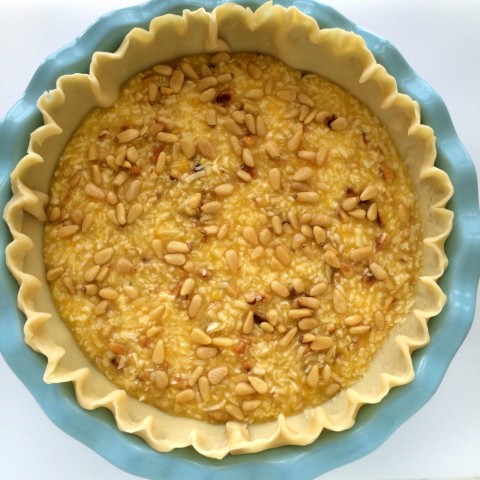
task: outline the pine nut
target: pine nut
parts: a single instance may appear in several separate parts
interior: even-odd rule
[[[280,158],[280,151],[278,146],[276,142],[272,140],[265,142],[265,148],[267,153],[272,159],[276,160]]]
[[[344,324],[348,326],[353,326],[357,325],[362,322],[363,319],[361,315],[357,314],[346,317],[344,320]]]
[[[67,275],[63,277],[62,276],[62,280],[63,284],[70,294],[74,295],[76,292],[76,287],[74,281],[72,277],[68,275]]]
[[[318,326],[318,322],[316,319],[312,318],[302,318],[298,323],[298,328],[303,331],[311,330],[317,327]]]
[[[217,65],[221,63],[227,62],[230,60],[230,56],[228,52],[219,52],[215,54],[210,58],[210,63],[214,65]]]
[[[216,86],[218,82],[216,77],[212,76],[208,76],[201,79],[197,82],[197,89],[202,92],[212,87]]]
[[[309,295],[314,297],[319,295],[323,293],[327,290],[327,284],[324,282],[320,282],[312,287],[309,292]]]
[[[186,389],[176,394],[175,399],[176,403],[187,403],[193,401],[195,397],[195,392],[191,389]]]
[[[386,270],[381,266],[377,263],[373,262],[371,262],[369,266],[369,268],[372,273],[377,280],[384,280],[386,279],[388,275]]]
[[[281,186],[281,173],[279,169],[277,168],[273,168],[269,170],[269,180],[270,184],[274,190],[280,190]]]
[[[60,226],[57,231],[57,235],[61,238],[65,238],[73,236],[74,234],[78,232],[80,226],[76,225],[63,225],[65,226]]]
[[[137,220],[142,214],[143,212],[143,208],[142,204],[138,203],[134,203],[129,209],[127,215],[127,224],[131,224]]]
[[[275,248],[275,252],[278,259],[284,266],[287,266],[291,264],[292,258],[289,251],[288,252],[287,248],[282,245],[280,245]]]
[[[202,330],[198,328],[194,328],[192,331],[191,336],[192,341],[193,341],[198,344],[203,345],[208,345],[212,343],[212,339],[211,338],[207,333]]]
[[[93,311],[96,316],[100,316],[106,313],[108,309],[108,301],[106,300],[102,300],[95,306]]]
[[[195,294],[192,298],[190,302],[188,310],[188,314],[190,318],[193,318],[197,316],[201,308],[203,301],[203,297],[199,294]]]
[[[215,147],[211,141],[206,139],[202,139],[198,141],[197,146],[198,150],[202,156],[208,160],[214,160],[217,156],[217,151]]]
[[[184,62],[183,62],[180,67],[187,78],[194,80],[198,80],[199,76],[190,63]]]
[[[210,399],[211,395],[210,384],[207,377],[205,376],[201,376],[198,380],[198,386],[200,394],[203,400],[203,401],[208,402]]]
[[[285,347],[289,345],[295,336],[298,330],[298,328],[297,327],[293,327],[278,341],[279,345]]]
[[[127,355],[128,353],[128,348],[125,344],[118,342],[111,342],[107,343],[107,348],[113,353],[117,355]]]
[[[279,90],[275,93],[280,99],[285,101],[291,103],[295,101],[297,96],[296,92],[293,90]]]
[[[350,254],[349,255],[350,259],[355,262],[360,262],[364,261],[370,257],[373,253],[373,248],[369,246],[365,247],[362,247],[351,250]]]
[[[326,234],[325,230],[321,227],[317,226],[313,226],[313,233],[315,240],[315,241],[318,245],[322,245],[325,244],[326,240]]]
[[[341,205],[343,210],[347,212],[354,210],[357,206],[359,202],[359,197],[353,196],[355,197],[349,197],[343,200]]]
[[[283,298],[288,298],[290,295],[289,289],[284,285],[278,281],[275,280],[271,282],[271,288],[273,292]]]
[[[321,304],[320,300],[316,299],[318,298],[304,296],[298,298],[297,301],[300,306],[315,310],[319,308]]]
[[[314,102],[309,96],[302,92],[301,91],[298,95],[298,99],[299,103],[313,108],[315,106]]]
[[[107,247],[95,253],[94,257],[94,261],[96,265],[103,265],[110,261],[113,255],[114,251],[115,250],[111,247]]]
[[[199,207],[202,199],[201,193],[195,193],[189,196],[187,203],[190,208],[195,209]]]
[[[238,253],[234,250],[229,250],[225,252],[225,257],[228,268],[234,273],[238,271],[240,267]]]
[[[242,146],[239,139],[235,136],[233,135],[229,137],[229,142],[233,151],[236,155],[241,155],[242,151]]]
[[[261,404],[261,400],[257,399],[253,400],[247,400],[243,402],[241,407],[244,412],[250,412],[254,410],[260,406]]]
[[[119,296],[118,292],[115,289],[108,287],[99,290],[99,296],[102,298],[106,300],[116,300]]]
[[[178,135],[167,132],[158,132],[157,135],[157,140],[158,140],[165,143],[174,143],[178,141]]]
[[[302,308],[298,309],[293,309],[289,310],[288,315],[289,318],[294,319],[300,319],[308,317],[310,317],[313,315],[313,311],[307,308]]]
[[[241,409],[235,405],[231,404],[227,404],[226,406],[225,404],[225,410],[228,414],[234,418],[239,421],[243,421],[244,417],[243,413]]]
[[[209,371],[207,375],[207,377],[211,385],[216,385],[222,381],[228,374],[228,368],[224,366],[220,366]]]
[[[366,216],[368,220],[372,221],[376,221],[378,217],[378,208],[376,203],[372,203],[368,208]]]
[[[304,133],[303,126],[300,126],[296,131],[291,137],[287,143],[287,146],[289,150],[293,152],[298,150],[302,141]]]
[[[138,298],[139,297],[139,293],[137,289],[135,287],[128,285],[124,287],[124,290],[129,299],[134,300]]]
[[[275,234],[280,235],[282,232],[282,222],[280,218],[281,217],[275,216],[273,217],[272,218],[272,227]]]
[[[213,346],[222,347],[224,348],[233,346],[234,342],[234,340],[230,338],[226,337],[214,337],[216,338],[212,338],[212,343],[211,343]]]
[[[105,197],[105,192],[99,187],[93,183],[88,183],[84,188],[84,190],[85,194],[91,197],[95,198],[99,200],[103,200]]]
[[[258,239],[261,245],[266,246],[269,244],[272,239],[272,232],[267,228],[261,230],[258,236]]]
[[[176,241],[171,241],[167,244],[166,251],[169,253],[187,253],[190,251],[190,247],[184,242]]]
[[[180,266],[184,265],[186,261],[186,256],[183,254],[179,253],[176,253],[172,254],[168,254],[164,255],[164,258],[167,263],[171,265]]]
[[[90,161],[94,161],[98,159],[98,147],[95,143],[91,143],[90,145],[89,143],[87,154],[87,159]]]
[[[341,267],[341,263],[339,259],[335,253],[331,251],[327,251],[323,256],[325,263],[333,268],[337,269]]]
[[[366,216],[366,212],[364,209],[360,208],[356,208],[356,209],[349,211],[348,214],[352,217],[359,219],[364,219]]]
[[[195,286],[195,282],[194,279],[190,277],[186,279],[182,285],[180,293],[181,296],[186,296],[190,295],[193,291]]]
[[[315,215],[310,222],[311,227],[318,226],[319,226],[323,228],[327,228],[331,225],[332,219],[326,215]]]
[[[252,333],[254,324],[254,315],[252,311],[248,312],[242,326],[242,331],[243,333],[248,335]]]
[[[244,131],[242,127],[232,118],[228,118],[224,120],[223,125],[228,131],[234,135],[239,136],[240,136],[244,135]]]
[[[358,326],[353,326],[348,329],[349,333],[353,335],[361,335],[367,333],[371,330],[371,327],[368,325],[356,325]]]
[[[255,389],[257,393],[262,394],[263,394],[267,393],[268,389],[268,384],[263,380],[257,377],[253,376],[248,376],[248,380],[251,386]]]
[[[329,124],[330,128],[335,131],[341,131],[346,129],[348,125],[348,123],[345,117],[338,117]]]
[[[340,389],[340,385],[339,385],[335,383],[330,385],[325,389],[325,394],[330,397],[336,394]]]
[[[58,278],[64,273],[65,269],[62,267],[54,267],[56,268],[49,269],[46,273],[46,278],[48,281],[52,281]]]
[[[308,203],[315,203],[319,202],[320,198],[319,194],[316,192],[308,191],[304,191],[306,192],[299,192],[296,194],[296,198],[299,202]]]
[[[215,110],[213,109],[207,109],[205,113],[205,120],[208,126],[213,127],[215,127],[217,124],[217,115]]]
[[[255,136],[256,132],[256,128],[255,119],[253,115],[249,113],[245,115],[245,124],[250,133],[254,134]]]
[[[383,330],[385,327],[385,318],[382,312],[380,311],[376,311],[374,317],[375,323],[375,327],[380,330]]]
[[[163,390],[168,387],[169,381],[168,374],[164,371],[160,370],[156,372],[155,380],[157,387]]]
[[[360,196],[360,200],[363,201],[367,201],[372,199],[378,194],[378,190],[376,186],[373,184],[369,184],[363,191]]]
[[[291,248],[294,250],[296,250],[305,244],[306,238],[303,234],[299,233],[298,233],[293,236],[291,244]]]
[[[315,364],[312,368],[307,376],[307,383],[311,388],[315,388],[318,385],[319,381],[319,368],[317,364]]]
[[[292,281],[292,283],[293,287],[296,293],[303,293],[305,290],[304,282],[301,279],[297,278]]]
[[[333,345],[333,341],[330,337],[326,336],[318,336],[314,341],[310,343],[310,348],[314,351],[321,351],[326,350],[332,347]]]
[[[183,86],[185,75],[183,71],[179,68],[176,68],[174,72],[172,74],[170,78],[169,86],[173,93],[176,93],[181,92],[180,91]]]
[[[203,373],[203,367],[201,366],[197,366],[194,371],[190,374],[188,381],[188,385],[191,387],[192,387],[196,384]]]
[[[199,96],[200,101],[206,103],[214,101],[214,100],[217,96],[217,92],[216,92],[215,88],[209,88],[201,93]]]
[[[248,226],[243,229],[242,235],[243,233],[243,237],[250,245],[254,246],[257,246],[259,242],[257,234],[254,228],[249,226]]]
[[[247,172],[244,170],[240,170],[242,169],[238,170],[237,170],[236,174],[239,178],[245,182],[249,182],[252,180],[252,176]]]
[[[131,142],[136,139],[139,135],[140,134],[139,130],[132,128],[123,131],[117,134],[115,138],[118,143],[122,144]]]
[[[326,147],[325,146],[321,146],[316,153],[315,163],[319,166],[323,165],[327,157],[328,153],[328,151]]]
[[[235,394],[243,396],[250,395],[256,392],[256,391],[252,386],[250,383],[244,382],[240,382],[235,386],[234,390]]]
[[[163,340],[158,340],[154,348],[152,355],[152,362],[157,364],[161,364],[164,362],[165,358],[165,349]]]
[[[314,175],[314,171],[311,167],[305,166],[300,168],[292,175],[293,180],[301,182],[307,181],[311,179]]]
[[[334,308],[337,313],[344,313],[348,310],[347,301],[344,295],[337,287],[333,292],[333,304]]]
[[[223,184],[219,185],[215,188],[215,193],[220,196],[227,196],[233,193],[234,189],[233,185],[228,183]]]
[[[213,347],[201,346],[203,347],[198,347],[196,350],[196,354],[198,358],[203,359],[207,359],[215,357],[218,353],[217,349]]]
[[[150,320],[156,323],[157,323],[161,322],[164,316],[165,311],[165,307],[162,305],[160,305],[150,312],[149,316]]]
[[[151,104],[153,104],[156,100],[159,92],[159,88],[157,84],[151,83],[148,88],[148,99]]]
[[[154,71],[160,75],[165,76],[171,76],[173,72],[173,68],[167,65],[155,65],[153,68]]]

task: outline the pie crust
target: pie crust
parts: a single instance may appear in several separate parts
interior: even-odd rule
[[[392,387],[410,382],[414,377],[410,352],[426,345],[429,340],[427,321],[441,311],[446,298],[436,282],[447,266],[444,243],[452,227],[453,213],[444,208],[454,191],[446,173],[434,167],[436,152],[433,131],[420,123],[419,104],[398,92],[395,80],[375,59],[360,36],[340,29],[320,29],[315,20],[292,7],[286,9],[268,2],[254,12],[234,4],[223,5],[208,13],[202,9],[184,12],[182,16],[167,15],[153,19],[148,31],[136,28],[131,31],[115,53],[94,53],[89,74],[76,74],[59,78],[55,90],[47,92],[39,99],[38,106],[44,117],[44,125],[33,132],[27,154],[18,164],[11,176],[13,196],[5,209],[4,217],[13,235],[13,241],[7,248],[7,264],[20,285],[17,305],[26,314],[25,339],[27,345],[49,358],[44,378],[47,383],[73,382],[78,402],[86,409],[105,407],[112,411],[120,430],[141,436],[152,448],[164,452],[191,445],[204,456],[221,459],[228,454],[252,453],[283,445],[305,445],[314,441],[324,428],[339,431],[351,428],[361,404],[380,402]],[[237,420],[216,425],[166,414],[129,396],[89,364],[54,307],[47,282],[42,253],[43,225],[50,181],[58,158],[84,116],[93,106],[107,107],[114,103],[123,84],[135,74],[161,62],[167,62],[190,54],[219,51],[256,52],[270,55],[299,70],[317,73],[343,87],[368,106],[387,128],[410,173],[418,198],[424,235],[423,265],[419,280],[415,305],[407,319],[393,328],[389,337],[372,362],[363,378],[321,405],[290,417],[280,415],[276,421],[248,425]]]

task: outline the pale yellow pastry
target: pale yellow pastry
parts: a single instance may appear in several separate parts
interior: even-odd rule
[[[149,32],[134,28],[115,54],[95,53],[90,74],[61,77],[55,91],[47,92],[39,101],[46,125],[33,133],[29,152],[12,174],[13,197],[4,214],[15,237],[7,252],[9,266],[21,284],[18,305],[27,315],[26,342],[49,358],[46,382],[74,381],[79,403],[88,409],[104,406],[113,410],[119,429],[141,435],[154,449],[165,451],[192,444],[202,454],[218,459],[229,453],[254,452],[281,445],[311,443],[324,429],[343,430],[353,425],[359,406],[380,401],[391,387],[413,380],[410,352],[428,343],[427,319],[440,311],[446,299],[435,282],[447,265],[442,245],[451,228],[452,214],[443,207],[453,192],[447,175],[433,166],[435,151],[433,131],[419,123],[419,105],[396,91],[395,81],[378,65],[360,37],[338,29],[320,30],[314,20],[295,10],[267,4],[254,12],[229,3],[209,14],[202,10],[153,19]]]

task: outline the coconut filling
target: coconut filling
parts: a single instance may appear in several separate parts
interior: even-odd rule
[[[113,107],[92,109],[77,129],[56,166],[51,183],[44,230],[44,261],[54,304],[84,353],[101,372],[132,396],[170,414],[219,423],[233,420],[257,423],[293,415],[319,405],[360,380],[395,325],[404,322],[414,306],[422,259],[422,231],[416,196],[408,172],[384,126],[366,106],[342,88],[317,74],[296,70],[267,55],[225,52],[187,56],[170,63],[160,64],[129,79]]]

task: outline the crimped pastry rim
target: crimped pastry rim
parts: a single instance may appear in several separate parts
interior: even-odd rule
[[[446,298],[434,281],[440,277],[447,265],[443,244],[451,229],[453,213],[443,209],[454,191],[446,174],[433,166],[435,155],[434,137],[430,128],[420,125],[418,105],[407,97],[398,93],[395,82],[375,60],[359,36],[337,29],[320,30],[314,20],[295,9],[266,4],[254,12],[232,4],[217,7],[210,15],[203,10],[184,12],[183,16],[166,15],[152,20],[149,33],[139,29],[132,30],[116,53],[95,53],[89,75],[75,75],[59,78],[57,89],[40,97],[39,106],[46,123],[32,134],[29,150],[12,174],[12,189],[14,194],[5,211],[5,217],[15,240],[7,247],[7,264],[21,285],[18,300],[19,306],[27,316],[25,328],[26,342],[49,358],[44,380],[50,383],[74,381],[79,404],[88,409],[104,406],[114,411],[119,429],[140,435],[155,449],[165,451],[192,444],[201,454],[219,459],[229,453],[248,453],[286,444],[308,444],[317,438],[323,428],[342,430],[352,426],[360,404],[379,402],[391,387],[410,382],[413,378],[410,352],[428,343],[427,319],[440,312]],[[380,388],[367,394],[354,386],[342,392],[345,407],[340,414],[323,406],[291,418],[280,417],[273,425],[246,428],[237,422],[229,422],[225,427],[213,426],[206,433],[204,424],[188,421],[195,429],[185,428],[185,438],[163,439],[158,436],[154,419],[147,408],[110,384],[92,392],[92,371],[87,367],[69,370],[62,359],[71,353],[53,342],[43,331],[51,316],[38,310],[35,304],[44,278],[37,278],[23,268],[24,260],[38,240],[27,228],[28,235],[21,229],[24,218],[42,219],[46,196],[27,183],[28,172],[34,165],[42,163],[51,140],[62,136],[68,138],[73,125],[59,127],[57,121],[68,108],[71,91],[81,85],[82,90],[92,92],[98,104],[105,105],[113,101],[122,81],[112,80],[108,73],[117,62],[128,62],[128,56],[155,40],[156,36],[176,34],[182,39],[192,28],[202,31],[202,43],[189,42],[201,46],[199,51],[240,50],[259,46],[254,40],[269,31],[272,44],[262,46],[262,53],[270,53],[293,66],[305,69],[306,54],[298,56],[298,50],[276,33],[282,30],[283,36],[293,35],[298,42],[307,41],[313,49],[335,50],[334,60],[344,59],[355,71],[359,97],[365,101],[389,128],[393,137],[400,141],[401,156],[411,155],[411,150],[417,148],[424,151],[421,165],[410,165],[415,172],[421,202],[429,197],[429,208],[425,211],[428,236],[425,240],[427,267],[421,279],[422,296],[429,299],[428,305],[416,309],[410,320],[418,327],[417,337],[406,336],[406,332],[399,331],[392,342],[405,362],[405,369],[401,375],[384,372],[379,375]],[[211,446],[206,441],[212,430],[224,438],[218,445]],[[355,78],[348,78],[352,70],[348,69],[344,78],[335,80],[340,84],[346,80],[355,83]],[[107,85],[108,95],[101,93],[97,79]],[[233,24],[253,34],[240,36]],[[194,52],[176,52],[170,59]],[[57,151],[63,143],[54,141]],[[176,426],[184,420],[174,418]],[[123,80],[137,72],[132,70]],[[256,430],[266,430],[265,436]]]

